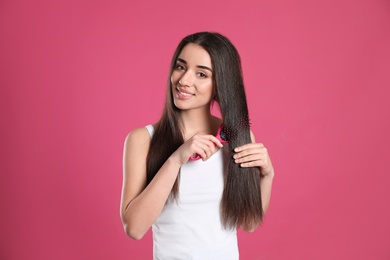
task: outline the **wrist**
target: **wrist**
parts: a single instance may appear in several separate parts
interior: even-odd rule
[[[260,171],[260,175],[262,179],[268,179],[272,180],[273,179],[275,174],[274,175],[274,170],[272,169],[268,171],[263,171],[261,168]]]
[[[183,162],[182,164],[180,160],[176,155],[175,157],[175,153],[173,154],[169,157],[167,161],[171,162],[169,163],[172,164],[178,167],[179,169],[183,164]]]

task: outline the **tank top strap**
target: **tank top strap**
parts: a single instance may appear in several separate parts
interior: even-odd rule
[[[150,125],[145,126],[149,133],[152,138],[154,132],[154,128],[153,125],[150,124]]]

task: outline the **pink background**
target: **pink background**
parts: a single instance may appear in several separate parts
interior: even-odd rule
[[[0,195],[1,200],[0,229],[0,259],[150,259],[152,255],[151,233],[138,242],[125,237],[119,215],[119,207],[122,178],[122,151],[124,138],[131,129],[154,122],[159,118],[163,103],[169,63],[174,50],[180,39],[190,33],[205,30],[221,32],[230,38],[241,54],[253,129],[258,141],[265,143],[271,154],[276,171],[272,201],[263,226],[250,235],[239,232],[241,259],[390,259],[389,159],[390,108],[388,104],[390,91],[390,2],[386,0],[274,1],[107,1],[2,0],[0,4],[0,87],[1,128]]]

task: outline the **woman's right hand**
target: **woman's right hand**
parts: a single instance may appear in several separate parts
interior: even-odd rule
[[[189,158],[193,156],[199,155],[204,162],[208,159],[224,145],[213,135],[196,134],[179,147],[171,156],[175,159],[180,166],[188,162]]]

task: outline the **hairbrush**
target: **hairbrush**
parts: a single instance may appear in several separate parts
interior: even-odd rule
[[[216,138],[223,144],[228,143],[227,133],[226,132],[222,124],[218,129],[217,131]],[[190,159],[188,160],[194,161],[198,160],[202,157],[198,154],[194,154],[188,158]]]

